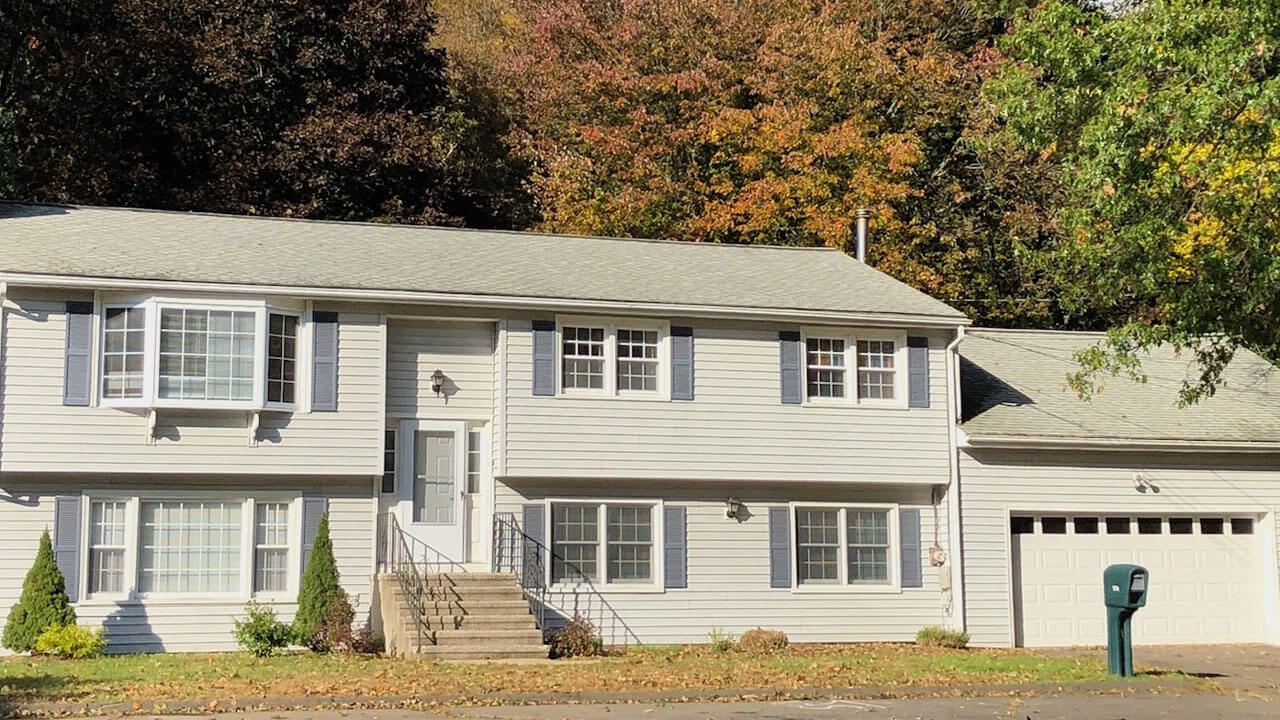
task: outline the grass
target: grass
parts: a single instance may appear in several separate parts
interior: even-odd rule
[[[540,663],[437,663],[366,656],[296,654],[260,659],[241,653],[130,655],[75,661],[46,658],[0,658],[0,707],[14,708],[28,703],[65,701],[83,703],[233,699],[243,704],[264,698],[305,697],[373,697],[410,696],[448,698],[489,696],[505,693],[613,693],[647,691],[694,691],[770,689],[776,691],[867,686],[948,687],[1020,683],[1074,683],[1106,680],[1106,665],[1094,657],[1049,657],[1022,650],[952,650],[888,644],[858,645],[797,645],[773,654],[717,653],[705,647],[648,646],[610,657]]]

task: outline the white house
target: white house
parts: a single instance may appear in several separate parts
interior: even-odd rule
[[[232,622],[249,599],[272,603],[288,618],[317,521],[327,511],[340,572],[361,620],[393,634],[404,628],[406,572],[419,581],[459,583],[450,599],[408,609],[430,644],[467,635],[510,644],[523,634],[515,618],[486,614],[515,604],[546,627],[577,613],[594,622],[608,643],[705,642],[709,631],[774,627],[798,641],[906,641],[925,624],[966,625],[982,645],[1094,642],[1086,564],[1069,565],[1080,577],[1031,572],[1066,553],[1116,554],[1106,540],[1153,543],[1122,548],[1152,568],[1153,600],[1145,616],[1168,618],[1164,636],[1139,623],[1138,641],[1275,639],[1277,473],[1276,390],[1270,379],[1236,399],[1226,390],[1197,414],[1234,402],[1230,423],[1169,421],[1160,444],[1148,446],[1098,409],[1060,392],[1069,350],[1036,348],[1048,336],[966,331],[965,316],[839,252],[10,203],[0,215],[0,614],[15,601],[42,529],[49,528],[81,622],[104,623],[115,651],[230,649]],[[1153,587],[1176,577],[1188,551],[1200,563],[1232,559],[1219,575],[1186,571],[1197,593],[1236,592],[1258,612],[1225,636],[1192,602],[1166,612]],[[1076,518],[1108,517],[1132,514],[1133,533],[1087,537]],[[961,404],[959,349],[990,387]],[[1081,589],[1068,608],[1039,608],[1028,596],[1056,599],[1059,580]],[[1178,419],[1169,391],[1166,408],[1152,394],[1144,413]],[[1020,436],[1061,443],[1053,449],[1000,445]],[[1098,451],[1079,448],[1083,428],[1096,428]],[[1160,516],[1165,533],[1150,535],[1146,513]],[[1016,338],[1030,358],[993,344]],[[1137,475],[1160,491],[1134,491]]]

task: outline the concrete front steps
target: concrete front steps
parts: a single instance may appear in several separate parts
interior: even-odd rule
[[[513,575],[492,573],[433,573],[425,576],[426,584],[421,631],[415,622],[411,606],[394,574],[379,575],[380,590],[383,594],[384,619],[388,654],[446,660],[546,658],[548,651],[522,591]]]

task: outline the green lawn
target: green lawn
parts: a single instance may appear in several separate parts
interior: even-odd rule
[[[0,705],[14,706],[41,701],[110,702],[233,699],[243,704],[258,698],[350,696],[362,697],[413,696],[457,698],[517,693],[750,690],[767,688],[776,691],[867,686],[946,687],[1018,683],[1073,683],[1106,680],[1105,665],[1095,658],[1049,657],[1022,650],[947,650],[918,648],[912,645],[870,644],[863,645],[795,646],[777,654],[716,653],[705,647],[647,647],[605,658],[524,663],[440,663],[361,656],[295,654],[260,660],[243,653],[111,656],[82,662],[29,657],[0,659]]]

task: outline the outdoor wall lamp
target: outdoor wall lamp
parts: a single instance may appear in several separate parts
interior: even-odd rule
[[[430,378],[431,382],[431,389],[438,398],[442,392],[445,380],[445,376],[441,370],[437,368],[432,374]]]
[[[726,500],[726,518],[738,519],[739,515],[743,509],[742,503],[737,497],[731,497]]]

